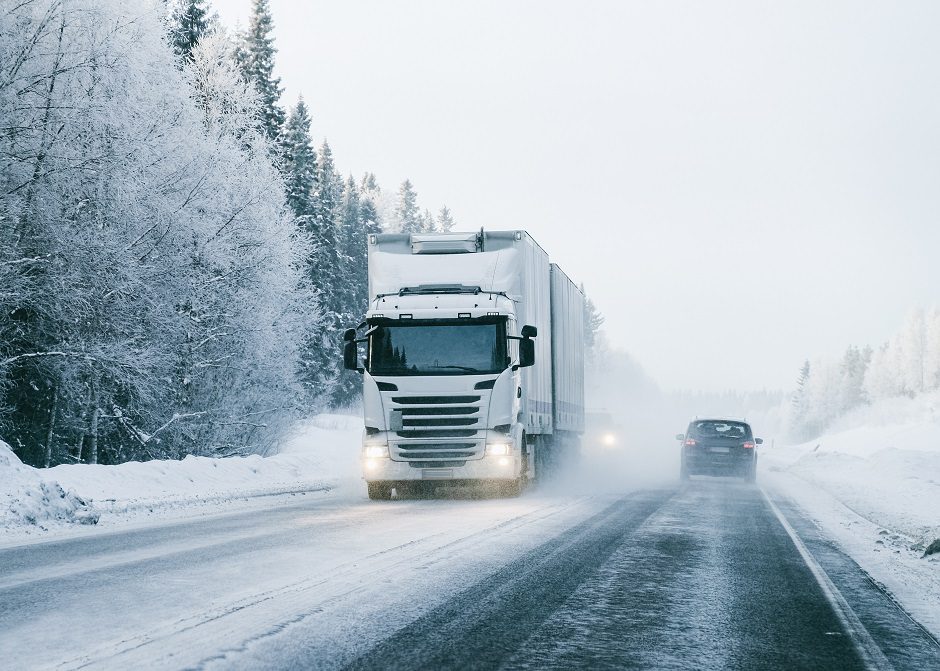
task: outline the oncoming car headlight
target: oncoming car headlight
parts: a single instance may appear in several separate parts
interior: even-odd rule
[[[490,456],[508,456],[511,452],[511,445],[509,442],[498,442],[488,443],[486,446],[486,454]]]
[[[601,444],[605,447],[614,447],[617,443],[617,436],[612,432],[606,432],[601,436],[600,440]]]
[[[364,448],[363,454],[365,458],[370,459],[388,457],[388,447],[385,445],[366,445]]]

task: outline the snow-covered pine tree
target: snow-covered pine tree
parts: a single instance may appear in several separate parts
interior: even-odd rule
[[[442,232],[447,233],[453,231],[456,223],[449,208],[445,205],[440,208],[437,218],[439,229]]]
[[[403,233],[421,233],[423,224],[421,212],[417,204],[417,194],[410,180],[407,179],[402,182],[398,192],[398,198],[395,212],[399,231]]]
[[[340,252],[339,257],[339,269],[335,303],[337,307],[341,328],[348,328],[361,322],[364,315],[363,298],[364,290],[363,285],[366,281],[366,259],[367,251],[362,216],[362,200],[358,185],[353,177],[349,176],[344,184],[340,201],[337,220],[337,240]],[[354,373],[341,370],[331,398],[332,406],[348,406],[359,395],[361,387],[361,378]]]
[[[191,61],[193,49],[210,29],[217,19],[216,15],[210,15],[207,0],[177,0],[174,5],[171,17],[170,30],[170,40],[177,55],[186,61]]]
[[[902,392],[902,385],[896,360],[896,352],[891,343],[887,342],[874,350],[866,375],[864,385],[865,392],[870,399],[877,400],[898,395]]]
[[[872,355],[870,348],[862,350],[855,346],[849,346],[846,351],[841,362],[840,367],[839,413],[843,414],[865,403],[867,399],[864,389],[865,374]]]
[[[798,439],[806,438],[809,431],[807,424],[809,412],[809,387],[812,369],[810,361],[806,360],[800,370],[795,391],[791,398],[791,407],[789,417],[789,431],[792,436]]]
[[[422,232],[429,233],[436,232],[437,230],[436,222],[433,214],[427,209],[425,209],[421,217],[421,228]]]
[[[348,327],[342,256],[338,226],[341,212],[342,182],[336,171],[329,143],[325,139],[316,155],[316,171],[311,213],[303,219],[314,250],[307,258],[306,271],[311,283],[318,293],[323,318],[315,330],[307,334],[301,365],[301,379],[312,402],[331,403],[342,368],[341,364],[342,330]]]
[[[311,121],[308,109],[302,97],[291,111],[286,123],[282,142],[283,150],[282,171],[284,175],[287,201],[297,218],[313,216],[315,210],[314,202],[317,172],[317,155],[312,143],[310,132]],[[301,220],[300,225],[306,226]]]
[[[240,37],[240,43],[236,55],[243,75],[256,89],[260,97],[259,114],[258,118],[271,145],[276,146],[280,138],[286,115],[280,104],[281,93],[280,78],[274,76],[274,58],[276,51],[272,34],[274,25],[268,0],[253,0],[248,30]]]
[[[940,310],[936,307],[927,312],[925,333],[926,345],[926,356],[925,363],[927,388],[930,390],[940,389]]]
[[[589,365],[593,365],[596,358],[599,332],[604,322],[604,318],[596,307],[591,299],[587,296],[583,283],[580,288],[585,297],[584,306],[584,339],[585,359]]]
[[[923,309],[915,309],[909,314],[901,331],[896,338],[903,382],[905,392],[912,396],[922,392],[927,388],[927,347],[925,314]]]

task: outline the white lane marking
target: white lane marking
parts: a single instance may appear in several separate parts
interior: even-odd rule
[[[872,670],[883,671],[893,670],[894,668],[852,609],[844,597],[802,541],[779,509],[762,487],[761,492],[775,516],[789,536],[806,564],[809,568],[835,613],[848,633],[856,650],[867,668]]]

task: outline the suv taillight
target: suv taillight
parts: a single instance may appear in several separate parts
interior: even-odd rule
[[[684,444],[687,446],[694,446],[697,444],[695,439],[689,438],[687,439],[686,439]]]
[[[745,449],[754,449],[756,444],[752,441],[745,441],[742,446]]]

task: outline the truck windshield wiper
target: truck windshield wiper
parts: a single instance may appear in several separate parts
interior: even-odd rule
[[[439,365],[435,366],[429,366],[429,368],[439,369],[444,368],[450,368],[457,369],[469,372],[483,373],[484,371],[475,368],[457,365]]]

